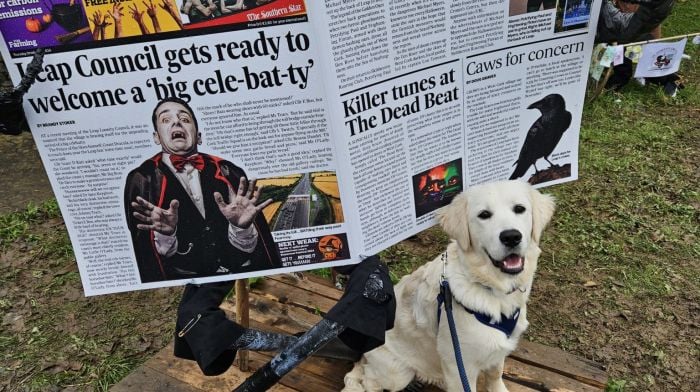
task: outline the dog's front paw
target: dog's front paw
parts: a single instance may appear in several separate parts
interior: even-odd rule
[[[348,383],[346,381],[345,387],[340,391],[343,392],[363,392],[365,391],[363,387],[358,383],[354,382]]]
[[[502,379],[499,378],[499,379],[487,386],[487,391],[490,392],[509,392],[504,383]]]
[[[345,375],[344,380],[344,387],[341,392],[364,392],[365,390],[362,384],[362,377],[363,375],[362,366],[358,361],[355,365],[351,371]]]

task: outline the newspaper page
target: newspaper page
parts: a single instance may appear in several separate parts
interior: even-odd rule
[[[575,180],[578,175],[578,143],[587,72],[601,0],[526,0],[428,1],[354,2],[330,0],[309,3],[311,21],[321,40],[321,51],[332,57],[326,77],[332,136],[337,152],[338,172],[344,175],[339,185],[348,211],[357,211],[355,246],[367,254],[375,253],[434,224],[434,210],[449,203],[456,194],[472,185],[494,180],[521,179],[542,186]]]
[[[182,284],[224,280],[343,264],[353,261],[343,202],[339,194],[334,146],[330,139],[328,110],[317,39],[310,26],[303,0],[244,1],[240,0],[76,0],[29,0],[0,3],[1,52],[14,83],[19,83],[35,49],[44,48],[46,53],[40,74],[24,100],[24,110],[68,228],[86,295],[93,295]],[[254,177],[263,194],[254,191]]]

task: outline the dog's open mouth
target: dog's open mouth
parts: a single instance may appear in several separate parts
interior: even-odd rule
[[[523,257],[516,254],[511,254],[502,260],[497,260],[492,257],[487,253],[494,266],[495,266],[505,273],[512,274],[517,274],[521,272],[524,268],[525,259]]]

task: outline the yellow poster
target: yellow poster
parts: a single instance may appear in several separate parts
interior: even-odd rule
[[[182,25],[177,7],[174,0],[85,0],[85,9],[94,41],[101,40],[144,35],[156,33],[180,30]]]

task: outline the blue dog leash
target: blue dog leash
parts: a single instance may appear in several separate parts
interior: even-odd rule
[[[452,294],[447,281],[443,275],[440,286],[440,292],[437,297],[438,303],[438,321],[439,323],[442,304],[444,303],[452,342],[454,350],[457,367],[462,385],[465,392],[471,392],[463,362],[461,351],[459,344],[456,328],[452,311]]]
[[[459,344],[456,328],[452,311],[452,294],[446,276],[446,269],[447,255],[445,251],[442,255],[443,267],[443,271],[440,284],[440,291],[437,297],[438,305],[438,312],[437,319],[439,324],[442,306],[444,303],[447,316],[457,367],[464,392],[471,392],[463,362],[461,351]]]
[[[442,305],[444,304],[448,322],[458,370],[463,388],[465,392],[471,392],[464,366],[453,314],[452,310],[453,298],[446,275],[446,267],[447,257],[446,252],[442,254],[443,268],[440,284],[440,291],[437,297],[438,308],[437,309],[437,320],[439,325],[441,314]],[[509,317],[501,313],[501,322],[490,322],[491,316],[470,309],[462,305],[465,310],[476,318],[476,320],[485,325],[498,330],[510,337],[515,329],[520,313],[520,309],[518,309]],[[515,292],[514,288],[509,294]],[[521,289],[516,289],[522,292],[525,292]]]

